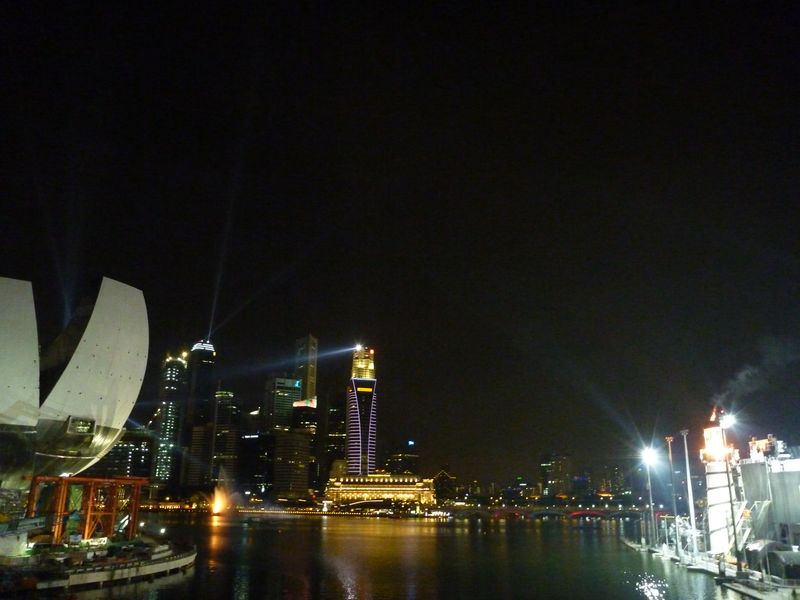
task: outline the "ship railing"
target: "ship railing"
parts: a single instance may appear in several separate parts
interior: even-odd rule
[[[113,569],[134,568],[146,565],[148,566],[178,560],[196,554],[196,546],[191,549],[177,553],[172,554],[158,559],[153,559],[129,560],[117,562],[108,562],[101,565],[94,565],[86,567],[72,567],[67,569],[70,574],[85,573],[101,571],[107,571]]]

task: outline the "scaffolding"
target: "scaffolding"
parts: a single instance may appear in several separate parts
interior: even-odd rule
[[[48,517],[53,543],[61,543],[68,532],[67,520],[77,516],[77,531],[83,540],[90,540],[98,533],[111,538],[118,518],[122,520],[126,518],[125,533],[127,540],[135,537],[142,486],[150,484],[146,478],[132,477],[118,477],[32,476],[25,517],[32,518],[38,516]],[[80,507],[70,507],[70,501],[75,501],[78,495],[80,499]],[[79,494],[75,493],[75,488],[80,490]]]

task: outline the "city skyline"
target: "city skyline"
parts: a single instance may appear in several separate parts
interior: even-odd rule
[[[209,338],[219,350],[214,369],[245,402],[263,397],[263,381],[271,371],[293,371],[296,354],[292,341],[310,332],[319,340],[317,390],[333,394],[347,382],[347,352],[356,342],[369,343],[380,353],[380,444],[392,449],[413,436],[430,471],[447,463],[458,477],[503,480],[535,471],[543,452],[559,450],[583,463],[593,456],[634,459],[642,445],[689,428],[691,448],[700,448],[702,428],[717,401],[740,415],[738,442],[772,433],[792,444],[800,423],[799,227],[793,209],[800,185],[796,146],[800,84],[796,6],[770,3],[719,10],[708,7],[538,7],[516,12],[448,7],[370,9],[257,7],[210,14],[162,8],[152,12],[117,6],[48,10],[24,7],[0,21],[12,52],[4,64],[4,176],[7,198],[0,240],[3,276],[33,281],[40,341],[45,347],[70,319],[91,281],[105,274],[142,290],[148,305],[150,353],[137,415],[149,419],[158,404],[158,378],[165,352]]]

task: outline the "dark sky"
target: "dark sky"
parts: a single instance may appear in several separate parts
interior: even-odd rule
[[[800,190],[800,11],[794,3],[725,3],[702,9],[615,3],[601,9],[578,3],[517,13],[495,5],[473,10],[455,4],[383,6],[358,12],[338,7],[178,8],[79,4],[38,10],[25,3],[3,4],[0,34],[3,38],[2,275],[33,280],[43,342],[51,339],[88,280],[106,274],[144,290],[151,326],[150,366],[140,403],[153,402],[155,374],[165,351],[188,345],[206,334],[218,288],[214,335],[224,386],[255,402],[264,375],[291,353],[294,338],[312,331],[324,352],[362,342],[375,346],[380,387],[379,444],[384,451],[408,437],[418,440],[428,472],[447,462],[459,477],[503,481],[518,473],[534,478],[543,450],[571,451],[581,463],[626,457],[644,440],[689,427],[695,447],[716,394],[741,415],[741,436],[773,432],[795,445],[800,424],[800,335],[797,197]],[[323,389],[340,391],[350,373],[342,357],[320,364]]]

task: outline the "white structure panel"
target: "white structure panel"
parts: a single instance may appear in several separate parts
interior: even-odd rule
[[[149,339],[147,313],[142,291],[108,278],[104,278],[90,319],[82,338],[62,375],[41,407],[41,419],[65,420],[69,416],[95,419],[96,425],[117,429],[123,427],[139,394],[147,362]]]
[[[38,338],[32,287],[31,282],[0,277],[0,368],[0,424],[32,427],[36,425],[39,411],[39,383]]]

